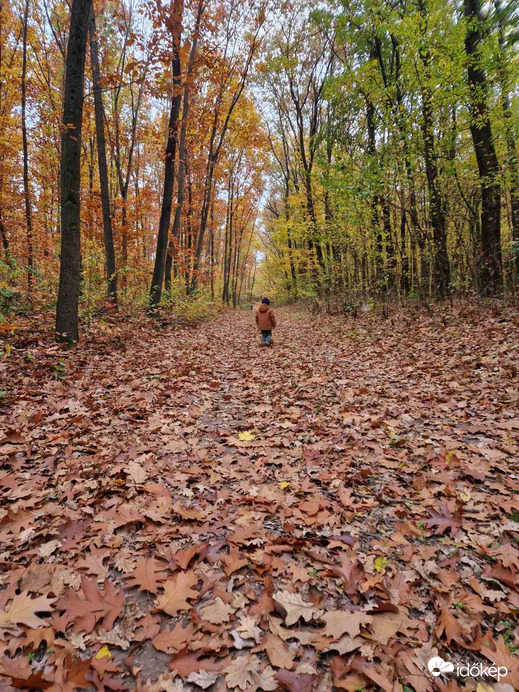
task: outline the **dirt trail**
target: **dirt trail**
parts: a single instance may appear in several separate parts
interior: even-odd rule
[[[102,689],[176,690],[285,689],[297,691],[367,688],[433,690],[457,676],[432,677],[426,662],[437,654],[452,662],[515,667],[504,683],[519,687],[513,647],[519,645],[512,614],[519,606],[517,434],[518,370],[517,324],[515,316],[400,316],[389,320],[311,317],[281,309],[273,348],[260,348],[250,312],[233,312],[196,328],[152,334],[137,331],[117,348],[105,341],[81,347],[76,356],[40,344],[36,361],[16,354],[16,393],[0,424],[7,431],[0,441],[1,543],[0,644],[0,685],[30,680],[35,688],[74,689],[73,680]],[[21,593],[32,616],[16,620],[14,604]]]

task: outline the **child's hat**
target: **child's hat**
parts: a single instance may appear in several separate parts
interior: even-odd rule
[[[267,297],[263,297],[261,302],[264,304],[269,305],[270,305],[270,301]]]

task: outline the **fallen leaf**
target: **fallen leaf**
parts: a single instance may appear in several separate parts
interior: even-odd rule
[[[320,619],[324,620],[326,624],[323,634],[327,637],[332,637],[334,641],[338,640],[342,635],[347,634],[352,638],[360,633],[360,627],[370,624],[373,620],[373,617],[362,612],[331,611],[324,614]]]
[[[6,609],[0,613],[0,628],[4,627],[8,628],[18,624],[22,624],[34,629],[39,629],[48,623],[37,615],[35,613],[51,612],[56,599],[42,596],[32,599],[26,590],[20,594],[15,595]]]
[[[229,622],[231,613],[234,613],[234,608],[228,604],[224,603],[220,597],[217,597],[214,602],[201,607],[200,607],[199,611],[203,619],[213,624],[220,624],[224,622]]]
[[[273,594],[274,601],[286,611],[285,622],[287,626],[294,625],[301,617],[306,622],[316,619],[319,619],[323,611],[317,608],[311,603],[305,602],[299,594],[286,591],[278,591]]]
[[[200,593],[192,588],[198,581],[198,577],[191,571],[188,572],[180,572],[176,574],[171,578],[164,582],[164,594],[159,595],[157,601],[157,607],[170,615],[175,616],[179,611],[187,610],[191,607],[187,599],[195,599],[199,597]]]
[[[140,591],[148,591],[151,593],[157,594],[160,583],[166,580],[167,576],[167,572],[163,568],[165,565],[152,558],[140,558],[137,563],[133,572],[125,578],[129,587],[138,586]]]

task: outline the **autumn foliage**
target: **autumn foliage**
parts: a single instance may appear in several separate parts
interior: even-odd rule
[[[0,540],[2,547],[0,606],[0,684],[5,689],[134,689],[152,692],[189,689],[318,691],[369,689],[429,691],[467,689],[510,691],[519,687],[517,620],[519,560],[517,545],[517,389],[516,316],[504,311],[492,317],[465,309],[436,315],[404,314],[386,321],[375,318],[316,318],[281,309],[275,349],[259,349],[251,338],[252,318],[247,312],[229,314],[195,329],[152,334],[136,325],[119,339],[111,334],[84,343],[79,357],[47,341],[26,342],[5,366],[12,388],[2,419]],[[427,662],[436,655],[458,664],[505,666],[510,673],[499,680],[430,675]]]
[[[269,691],[511,692],[519,688],[518,392],[519,170],[517,151],[517,8],[500,0],[409,0],[297,0],[0,0],[0,690],[180,692]],[[274,343],[260,343],[252,310],[259,297],[269,296],[277,315]]]

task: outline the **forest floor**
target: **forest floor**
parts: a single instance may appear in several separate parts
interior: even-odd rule
[[[16,333],[0,367],[0,390],[5,388],[0,423],[0,689],[97,690],[289,690],[293,692],[375,689],[424,692],[462,689],[503,692],[519,689],[518,657],[519,563],[518,388],[519,346],[517,312],[438,307],[433,314],[402,312],[388,318],[317,317],[281,309],[273,348],[260,348],[250,312],[231,312],[193,329],[152,331],[145,324],[109,329],[69,352],[34,334]],[[438,656],[453,664],[436,677],[428,669],[429,660]]]

